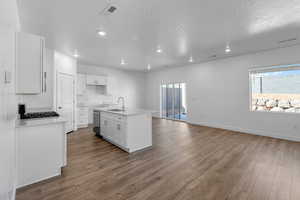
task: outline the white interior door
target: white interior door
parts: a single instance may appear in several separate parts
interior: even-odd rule
[[[70,132],[73,131],[74,123],[74,77],[71,75],[66,74],[62,73],[58,73],[57,76],[57,111],[60,115],[61,116],[67,120],[66,127],[66,132]]]

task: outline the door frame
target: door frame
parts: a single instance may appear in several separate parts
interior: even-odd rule
[[[180,82],[179,80],[178,82],[174,81],[176,82],[171,82],[161,83],[160,86],[160,114],[160,118],[170,120],[182,122],[188,122],[188,119],[185,120],[173,118],[165,116],[163,116],[162,105],[162,86],[165,85],[166,85],[166,102],[168,97],[167,92],[168,85],[173,85],[173,89],[175,89],[174,88],[175,84],[179,84],[179,88],[181,88],[181,84],[183,84],[187,85],[188,84],[184,81]],[[175,115],[174,111],[175,105],[174,106],[175,97],[174,90],[172,92],[171,99],[172,97],[172,109],[173,115]],[[180,97],[181,95],[180,101],[180,105],[182,102],[182,92],[180,89]],[[167,112],[166,110],[166,114],[167,116]]]
[[[57,105],[58,99],[58,76],[60,75],[64,75],[72,77],[73,89],[73,116],[72,127],[73,131],[77,130],[76,125],[76,91],[75,93],[76,89],[75,86],[76,84],[75,79],[75,75],[67,73],[57,71],[56,74],[56,85],[55,89],[56,89],[55,95],[56,93],[55,101],[56,99],[55,108],[56,112],[58,112],[58,103]]]

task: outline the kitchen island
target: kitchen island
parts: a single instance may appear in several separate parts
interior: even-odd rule
[[[100,132],[102,137],[109,142],[130,153],[148,148],[152,146],[152,113],[149,111],[138,109],[127,109],[123,110],[119,109],[103,108],[99,108],[95,107],[94,111],[100,111]]]

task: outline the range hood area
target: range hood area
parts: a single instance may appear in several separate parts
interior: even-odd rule
[[[101,91],[102,91],[101,94],[106,95],[107,93],[108,77],[105,75],[100,75],[82,74],[77,74],[77,95],[85,95],[86,93],[87,87],[92,86],[94,86],[99,87],[97,86],[103,87]]]

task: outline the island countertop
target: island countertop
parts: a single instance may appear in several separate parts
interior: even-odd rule
[[[123,111],[112,111],[112,109],[116,108],[114,107],[107,107],[109,108],[105,107],[106,108],[100,107],[94,107],[94,110],[102,112],[106,112],[116,114],[125,116],[129,116],[145,114],[150,114],[150,116],[153,112],[153,111],[141,109],[133,108],[127,108]]]
[[[64,123],[68,121],[63,118],[64,117],[50,117],[48,118],[27,119],[16,119],[15,124],[15,128],[30,127],[43,125],[59,123]]]

